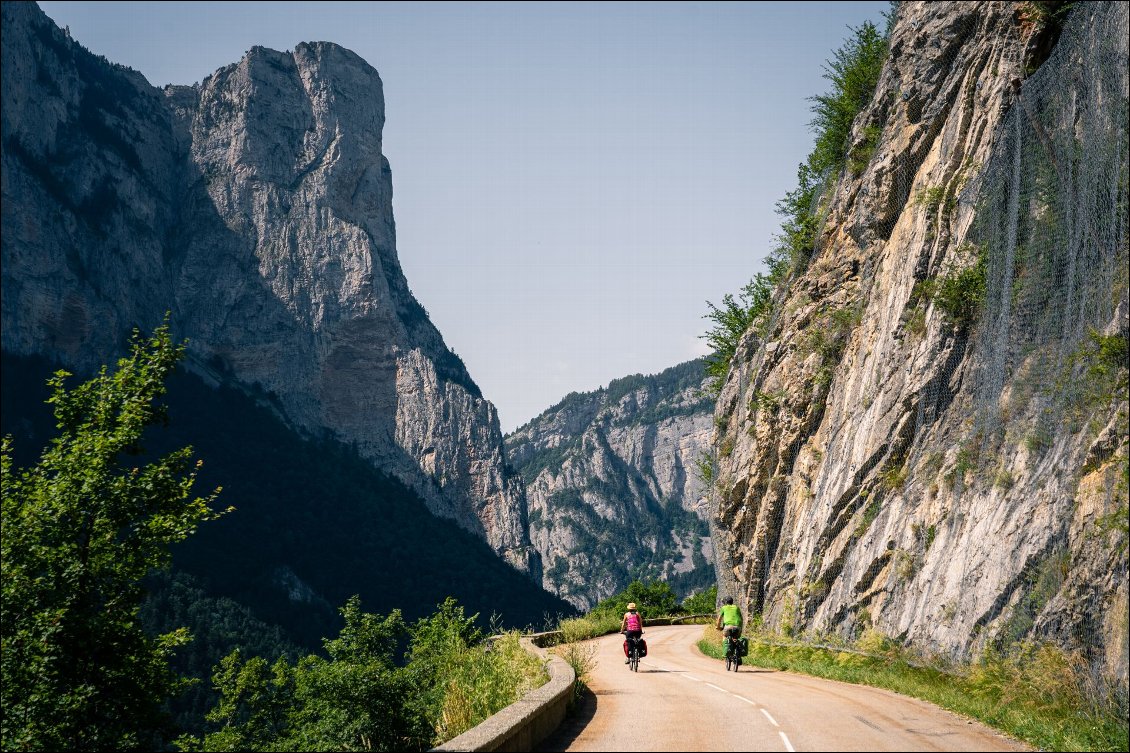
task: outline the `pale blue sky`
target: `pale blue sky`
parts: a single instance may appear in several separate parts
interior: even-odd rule
[[[386,96],[385,152],[392,166],[399,255],[410,286],[499,413],[504,431],[512,430],[573,391],[593,390],[627,374],[656,372],[703,353],[706,304],[738,289],[759,271],[780,223],[773,204],[794,187],[796,167],[811,148],[809,96],[826,91],[822,65],[853,27],[868,19],[881,26],[888,2],[654,3],[194,3],[40,2],[44,11],[90,50],[141,71],[155,85],[196,82],[258,45],[289,51],[302,41],[333,41],[356,52],[380,72]]]

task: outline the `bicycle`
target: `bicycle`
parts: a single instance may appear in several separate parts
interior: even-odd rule
[[[628,666],[631,671],[638,672],[638,668],[640,657],[640,643],[643,638],[629,637],[625,634],[625,639],[628,644]]]
[[[732,667],[734,672],[737,672],[742,662],[741,646],[739,638],[726,636],[724,639],[724,650],[726,665],[726,671],[730,671]]]

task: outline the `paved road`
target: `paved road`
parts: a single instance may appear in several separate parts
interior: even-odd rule
[[[762,751],[1012,751],[1031,750],[978,723],[968,721],[931,704],[879,689],[746,666],[737,673],[725,671],[723,662],[702,655],[694,645],[704,632],[701,625],[645,628],[650,653],[635,674],[625,667],[619,634],[596,639],[597,665],[588,684],[594,695],[539,748],[544,751],[702,751],[725,750]]]

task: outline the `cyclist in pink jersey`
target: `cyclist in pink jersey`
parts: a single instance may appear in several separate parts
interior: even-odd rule
[[[639,640],[642,634],[643,622],[642,618],[637,610],[637,606],[635,602],[630,602],[627,606],[627,610],[622,619],[620,632],[624,634],[627,641]],[[625,663],[631,661],[626,658]]]

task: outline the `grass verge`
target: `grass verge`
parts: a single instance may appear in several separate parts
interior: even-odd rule
[[[442,708],[437,729],[437,739],[446,741],[470,729],[549,680],[549,676],[540,659],[527,652],[520,644],[520,635],[516,630],[505,633],[491,644],[482,644],[469,649],[454,661],[442,700]]]
[[[573,694],[570,700],[570,706],[575,705],[587,689],[587,682],[597,662],[596,658],[597,648],[595,644],[563,643],[550,650],[568,663],[575,673],[575,679],[573,687]]]
[[[1125,751],[1130,749],[1125,694],[1105,694],[1109,700],[1101,703],[1093,701],[1094,693],[1086,693],[1080,658],[1051,646],[1023,646],[1008,655],[988,655],[972,665],[956,669],[914,665],[890,640],[874,632],[867,634],[855,645],[840,649],[777,643],[780,637],[749,634],[750,650],[744,664],[802,673],[818,677],[879,687],[918,698],[979,721],[1042,750],[1073,751]],[[706,656],[723,659],[721,632],[708,625],[697,646]]]
[[[618,615],[607,613],[591,613],[587,616],[562,620],[559,625],[562,635],[562,642],[571,643],[601,636],[619,631],[620,619]]]

